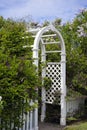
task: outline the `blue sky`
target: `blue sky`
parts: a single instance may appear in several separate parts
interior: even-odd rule
[[[41,22],[44,20],[52,20],[56,18],[61,18],[63,22],[70,21],[74,18],[79,11],[84,8],[87,8],[87,0],[0,0],[0,15],[4,17],[5,18],[9,18],[7,17],[14,18],[28,18],[29,20],[33,19],[31,20]]]

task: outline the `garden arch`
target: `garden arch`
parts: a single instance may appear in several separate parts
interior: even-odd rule
[[[49,53],[60,53],[61,57],[61,59],[60,63],[56,63],[55,61],[55,63],[51,62],[50,64],[56,67],[53,67],[57,69],[59,68],[60,70],[60,72],[58,72],[59,78],[60,76],[59,84],[60,85],[56,84],[56,88],[59,89],[60,89],[61,96],[60,97],[60,107],[61,109],[60,116],[61,114],[60,119],[60,125],[66,125],[66,57],[65,44],[61,34],[60,33],[53,25],[48,25],[50,26],[44,27],[38,30],[36,35],[35,37],[33,49],[33,55],[34,63],[37,67],[37,71],[38,71],[39,55],[39,45],[41,45],[41,60],[44,64],[46,61],[46,54]],[[46,115],[45,116],[46,112],[46,102],[47,102],[51,104],[52,104],[54,99],[51,99],[49,102],[49,99],[46,101],[46,91],[44,87],[42,89],[42,106],[41,117],[41,121],[43,122]],[[46,45],[49,44],[60,44],[60,50],[46,51]],[[42,39],[44,38],[51,37],[56,37],[55,36],[59,39],[59,41],[55,41],[55,38],[52,40],[54,41],[46,42]],[[46,75],[46,68],[43,68],[42,73],[42,77],[43,79]],[[36,116],[38,116],[38,109],[36,109]],[[49,31],[55,32],[50,34],[46,32],[51,32]],[[52,91],[56,90],[55,89],[55,86],[53,86],[53,90]],[[55,79],[55,74],[54,77]],[[50,66],[49,64],[48,66]],[[51,69],[53,69],[52,67]],[[55,71],[57,71],[56,69]],[[55,98],[54,96],[53,98]],[[49,67],[48,68],[49,70]],[[54,81],[55,83],[55,80]],[[51,98],[51,95],[50,96]]]

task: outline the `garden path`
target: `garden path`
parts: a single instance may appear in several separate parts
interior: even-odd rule
[[[56,124],[48,123],[39,123],[39,130],[64,130],[64,127],[62,127]]]

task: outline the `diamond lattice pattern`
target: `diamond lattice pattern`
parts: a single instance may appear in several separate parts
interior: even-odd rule
[[[54,63],[48,63],[46,69],[46,77],[50,78],[52,82],[52,85],[48,88],[50,89],[46,90],[46,103],[54,104],[52,103],[56,104],[60,104],[60,96],[61,82],[61,63],[56,63],[52,62]]]

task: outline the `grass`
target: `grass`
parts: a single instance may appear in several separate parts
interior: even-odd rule
[[[82,122],[84,123],[80,122],[76,124],[75,124],[65,127],[65,129],[63,130],[87,130],[87,122]]]

